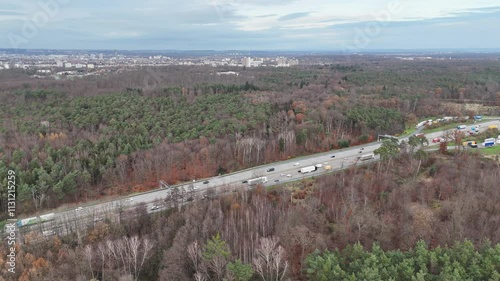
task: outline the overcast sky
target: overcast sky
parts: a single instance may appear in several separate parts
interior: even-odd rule
[[[360,51],[374,49],[430,49],[449,48],[462,49],[491,48],[500,49],[500,0],[403,0],[399,1],[373,0],[155,0],[5,0],[0,0],[0,48],[98,49],[215,50],[345,50]],[[40,3],[46,3],[48,7],[42,7]]]

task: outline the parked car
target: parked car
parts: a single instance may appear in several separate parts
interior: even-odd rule
[[[204,181],[203,184],[208,184],[209,183],[208,179],[207,181]]]
[[[439,143],[444,141],[445,140],[439,137],[437,138],[435,138],[431,141],[434,143]]]
[[[266,171],[269,172],[275,171],[275,168],[270,168]]]

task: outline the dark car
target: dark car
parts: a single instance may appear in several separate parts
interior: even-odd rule
[[[266,171],[269,172],[275,171],[275,168],[270,168]]]
[[[278,179],[276,179],[275,182],[280,182],[280,180]]]
[[[360,150],[364,150],[364,148],[360,148]]]
[[[242,183],[249,183],[247,182],[249,181],[246,180],[242,181]]]
[[[335,158],[335,155],[332,155],[331,158]]]
[[[203,184],[208,184],[210,182],[208,181],[204,181]]]

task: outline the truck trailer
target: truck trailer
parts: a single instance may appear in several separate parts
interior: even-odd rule
[[[361,155],[358,159],[361,161],[364,161],[372,159],[376,158],[374,157],[376,156],[372,153],[370,154]]]
[[[251,179],[247,181],[249,185],[254,185],[262,183],[266,183],[268,181],[267,178],[268,177],[258,177],[260,178]]]
[[[55,218],[55,213],[51,213],[49,214],[43,215],[36,217],[29,218],[20,220],[16,222],[17,227],[21,227],[35,224],[40,223],[42,223],[54,220]]]
[[[307,173],[312,172],[317,170],[317,167],[315,166],[309,166],[307,167],[301,168],[299,172],[302,173]]]
[[[493,138],[488,138],[490,139],[485,139],[483,143],[483,146],[486,147],[491,147],[495,145],[496,140]]]

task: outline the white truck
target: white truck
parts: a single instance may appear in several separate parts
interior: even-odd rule
[[[55,213],[51,213],[49,214],[43,215],[36,217],[29,218],[17,221],[16,225],[19,227],[28,226],[26,225],[31,225],[39,223],[43,223],[49,221],[54,220],[55,216]]]
[[[266,183],[268,181],[267,178],[268,177],[258,177],[260,178],[251,179],[247,181],[249,185],[255,185],[261,183]]]
[[[374,157],[376,156],[372,153],[368,154],[362,155],[358,158],[360,161],[364,161],[368,160],[376,158]]]
[[[311,172],[316,171],[317,167],[315,166],[309,166],[307,167],[301,168],[299,172],[302,173],[307,173]]]

